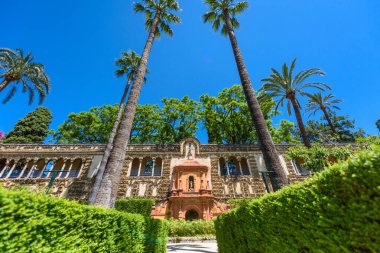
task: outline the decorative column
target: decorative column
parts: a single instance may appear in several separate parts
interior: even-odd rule
[[[12,167],[9,172],[6,176],[6,178],[9,178],[11,175],[17,164],[17,162],[15,161]]]
[[[143,158],[139,158],[139,163],[138,176],[141,176],[141,170],[142,166]]]
[[[35,178],[41,178],[42,175],[47,166],[48,162],[49,164],[49,159],[47,163],[46,161],[45,163],[41,171],[37,177]],[[47,160],[43,160],[45,161]]]
[[[241,160],[242,158],[241,157],[237,157],[238,164],[241,177],[243,174],[241,164]]]
[[[26,178],[30,178],[30,177],[35,169],[36,163],[34,161],[36,160],[37,161],[36,157],[35,159],[32,159],[33,163],[29,172],[27,176],[26,177]]]
[[[21,178],[25,171],[30,161],[31,160],[25,160],[26,163],[23,168],[21,172],[17,178]]]
[[[0,178],[2,178],[5,172],[6,172],[9,165],[10,161],[6,160],[5,165],[3,168],[3,169],[0,174]]]
[[[224,158],[225,160],[225,166],[227,170],[227,175],[230,176],[229,161],[229,159],[228,158]]]
[[[68,169],[68,171],[64,178],[68,178],[70,174],[72,167],[74,163],[75,159],[73,160],[69,159],[68,161],[70,161],[70,165]]]
[[[151,176],[154,176],[154,172],[156,164],[156,157],[152,158],[153,163],[152,167],[152,171]]]

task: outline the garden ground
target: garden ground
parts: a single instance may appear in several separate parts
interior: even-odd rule
[[[204,253],[216,253],[218,252],[217,248],[217,244],[218,243],[215,242],[211,243],[180,243],[168,244],[167,247],[167,252],[170,253],[195,253],[199,252]]]

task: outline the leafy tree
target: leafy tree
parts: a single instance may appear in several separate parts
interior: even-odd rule
[[[333,107],[335,109],[341,110],[338,106],[334,105],[343,101],[340,99],[336,99],[335,100],[334,95],[330,94],[326,96],[324,96],[320,93],[315,93],[317,94],[308,94],[309,98],[308,103],[306,106],[307,110],[305,111],[310,112],[310,110],[312,115],[315,115],[316,112],[320,110],[324,113],[324,117],[327,121],[333,133],[336,134],[336,130],[335,127],[330,118],[328,112],[332,111]]]
[[[277,177],[279,177],[281,184],[286,185],[287,183],[286,176],[281,164],[278,154],[272,139],[255,93],[242,55],[235,34],[234,29],[238,29],[240,25],[236,17],[237,15],[242,13],[249,6],[247,1],[236,2],[235,0],[205,0],[205,2],[211,10],[203,15],[203,20],[212,24],[212,28],[218,32],[221,28],[221,33],[225,36],[229,36],[230,41],[235,58],[236,63],[251,117],[259,140],[259,143],[267,169],[276,173],[276,176],[272,177],[272,183],[277,190],[280,186]]]
[[[132,129],[131,138],[130,142],[140,144],[151,144],[160,143],[158,136],[158,132],[161,130],[163,121],[162,119],[161,112],[162,109],[157,105],[145,104],[147,105],[139,105],[137,108]]]
[[[272,132],[273,139],[275,143],[284,144],[292,144],[299,143],[300,141],[298,137],[296,129],[296,125],[292,122],[287,120],[281,120],[278,128],[273,128],[273,134]]]
[[[48,135],[49,131],[49,126],[52,120],[52,113],[48,108],[44,107],[39,107],[34,111],[29,113],[22,119],[17,122],[13,130],[11,131],[2,139],[3,143],[14,143],[31,144],[35,144],[42,143]]]
[[[136,110],[142,87],[142,84],[145,77],[150,52],[155,38],[160,36],[162,32],[172,36],[173,32],[169,25],[171,23],[180,23],[180,18],[172,13],[180,10],[179,3],[175,0],[141,0],[145,4],[135,3],[135,12],[144,12],[146,19],[146,27],[149,31],[148,38],[143,51],[140,64],[138,68],[136,77],[131,89],[126,107],[120,125],[109,160],[108,160],[106,169],[98,192],[96,198],[95,204],[106,207],[113,207],[115,202],[120,180],[120,175],[123,165],[122,161],[124,160],[128,142],[130,138],[130,134],[132,129],[133,120]]]
[[[209,143],[216,143],[220,144],[224,143],[229,144],[253,144],[258,142],[258,140],[256,132],[252,125],[252,119],[250,115],[248,106],[245,98],[243,89],[241,85],[235,85],[231,87],[223,89],[216,97],[205,94],[200,97],[203,108],[201,113],[202,121],[208,133]],[[274,100],[261,103],[261,109],[268,124],[272,122],[268,119],[275,114],[273,112],[274,104]]]
[[[125,105],[124,103],[131,84],[134,80],[136,76],[138,68],[140,64],[141,60],[140,56],[133,51],[126,52],[122,52],[122,58],[116,60],[116,65],[119,67],[116,71],[116,76],[119,77],[127,76],[127,82],[121,100],[116,118],[114,122],[112,130],[109,136],[106,148],[99,167],[96,173],[96,179],[91,191],[88,201],[89,204],[93,204],[98,190],[99,189],[104,172],[113,147],[115,137],[118,129]],[[146,81],[145,76],[143,81]]]
[[[376,121],[376,125],[380,133],[380,119]]]
[[[162,127],[158,134],[158,140],[164,143],[177,143],[183,139],[189,137],[195,136],[198,127],[197,125],[200,119],[199,115],[200,113],[200,106],[198,102],[191,100],[188,96],[184,96],[182,99],[170,98],[171,99],[165,98],[161,101],[164,105],[164,106],[161,112],[162,123]]]
[[[351,120],[348,116],[339,116],[334,113],[336,112],[330,111],[328,114],[330,119],[336,130],[336,134],[334,134],[328,124],[323,124],[322,121],[326,120],[323,115],[319,121],[315,120],[308,120],[306,130],[311,141],[326,143],[335,142],[335,141],[340,142],[355,142],[356,139],[364,136],[365,134],[364,129],[357,129],[355,125],[355,120]]]
[[[34,62],[34,58],[31,53],[24,55],[23,51],[20,49],[13,50],[5,48],[0,48],[0,69],[4,71],[0,76],[3,79],[0,84],[0,94],[6,87],[10,86],[10,90],[3,101],[4,104],[9,101],[15,94],[18,88],[18,84],[21,84],[23,93],[26,92],[29,94],[29,105],[34,101],[36,91],[39,95],[39,105],[43,102],[50,89],[50,82],[48,77],[44,71],[44,65]]]
[[[53,138],[55,139],[57,143],[75,143],[73,144],[107,143],[110,134],[117,115],[119,109],[119,105],[104,105],[99,107],[94,107],[87,111],[82,112],[78,113],[70,113],[67,120],[62,124],[58,127],[58,131],[53,134]]]
[[[281,73],[273,68],[270,77],[263,79],[264,84],[262,88],[265,92],[264,99],[269,99],[278,98],[276,109],[280,106],[279,105],[283,106],[285,100],[288,100],[287,105],[287,111],[290,116],[291,114],[291,106],[292,106],[295,114],[304,145],[307,147],[311,147],[310,141],[309,141],[302,118],[300,108],[301,110],[301,105],[297,97],[297,94],[304,95],[310,94],[305,91],[306,88],[316,88],[322,90],[325,88],[330,89],[330,87],[323,83],[319,82],[304,83],[306,79],[314,75],[324,76],[324,72],[317,68],[300,71],[293,79],[293,73],[297,59],[294,59],[289,69],[286,63],[283,64]]]

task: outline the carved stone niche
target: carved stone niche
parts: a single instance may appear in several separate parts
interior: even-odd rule
[[[199,155],[200,153],[200,148],[201,144],[199,140],[195,138],[191,137],[181,141],[180,146],[180,150],[181,156],[183,156],[189,159],[194,159],[196,155]]]

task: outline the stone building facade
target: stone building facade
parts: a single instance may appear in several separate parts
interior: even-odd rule
[[[129,145],[122,173],[118,194],[120,198],[137,197],[155,198],[156,206],[152,210],[152,216],[159,218],[200,219],[210,219],[229,209],[227,200],[237,198],[252,198],[260,196],[271,190],[272,186],[264,164],[262,154],[258,146],[246,145],[225,145],[201,144],[196,138],[189,138],[177,144],[167,145]],[[21,186],[40,191],[49,189],[50,194],[77,200],[86,201],[90,192],[95,175],[106,145],[31,145],[1,144],[0,149],[0,182],[4,188],[9,188]],[[305,175],[293,162],[284,158],[284,154],[289,147],[288,145],[277,145],[283,167],[290,183],[303,180]]]

